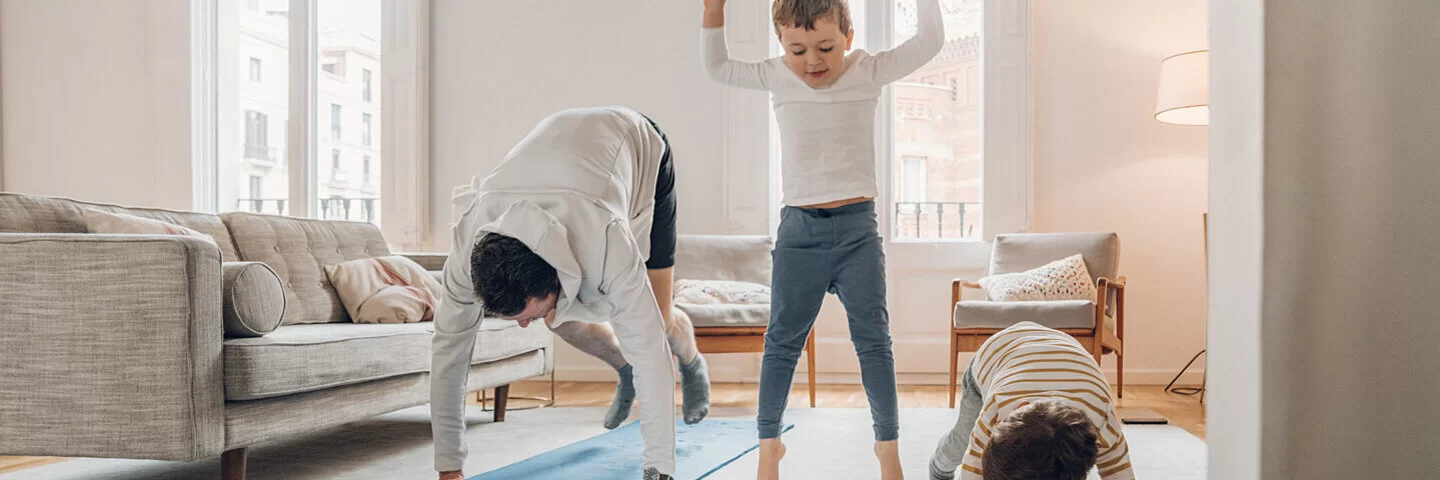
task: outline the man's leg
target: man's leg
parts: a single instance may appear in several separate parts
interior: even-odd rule
[[[612,402],[603,419],[603,425],[608,429],[615,429],[628,418],[636,396],[633,381],[633,370],[622,354],[611,325],[604,323],[593,323],[577,321],[567,322],[557,327],[551,325],[549,318],[546,323],[556,335],[579,350],[603,361],[616,370],[619,378]]]
[[[710,402],[710,385],[708,375],[708,367],[703,357],[699,354],[694,335],[694,330],[688,315],[673,307],[673,267],[647,270],[648,278],[664,320],[668,344],[678,361],[681,376],[683,403],[682,416],[686,424],[694,424],[703,420],[708,413]]]

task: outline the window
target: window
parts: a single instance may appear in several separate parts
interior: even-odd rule
[[[982,0],[941,0],[946,29],[946,50],[954,54],[940,55],[891,87],[893,106],[890,116],[892,131],[892,181],[891,236],[894,241],[937,241],[975,238],[982,204],[981,189],[981,111],[968,102],[968,93],[958,91],[958,81],[943,85],[938,79],[960,77],[980,64],[980,30]],[[914,36],[917,26],[916,0],[888,0],[894,3],[893,46]]]
[[[424,86],[428,84],[429,0],[246,0],[235,2],[199,2],[192,18],[192,92],[198,126],[193,132],[196,210],[265,212],[308,218],[359,220],[377,223],[396,246],[421,247],[429,233],[428,100]],[[359,115],[360,137],[345,145],[346,115]],[[393,82],[398,95],[393,111],[382,106],[391,103],[383,82]],[[381,224],[382,207],[396,211],[394,224]],[[394,132],[381,131],[386,125],[396,125]],[[396,68],[396,74],[386,75],[386,68]],[[384,161],[397,152],[398,161]]]
[[[372,71],[368,69],[362,69],[362,100],[368,103],[372,102]]]
[[[369,147],[371,144],[371,134],[372,118],[369,113],[362,113],[362,144]]]
[[[260,176],[251,175],[249,178],[249,193],[248,200],[255,200],[263,198],[263,178]]]
[[[362,165],[362,185],[368,187],[373,186],[373,179],[371,175],[371,157],[368,155],[364,155]]]
[[[262,81],[261,72],[261,62],[258,58],[251,57],[249,60],[249,80],[253,82],[258,82]]]
[[[267,136],[268,134],[268,120],[265,114],[253,111],[246,111],[245,122],[245,130],[246,158],[267,158],[265,157],[257,157],[252,154],[252,147],[258,147],[262,148],[268,146]]]
[[[342,119],[341,113],[343,108],[337,104],[331,104],[330,112],[331,128],[331,139],[338,141],[342,138],[342,129],[341,131]]]

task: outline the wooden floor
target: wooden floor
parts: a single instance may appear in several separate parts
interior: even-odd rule
[[[1119,408],[1144,408],[1151,409],[1169,419],[1170,423],[1180,427],[1201,438],[1205,439],[1204,408],[1195,397],[1165,393],[1161,386],[1131,386],[1124,389],[1125,397],[1119,400]],[[561,382],[556,385],[557,393],[556,407],[608,406],[614,392],[614,383]],[[863,390],[857,385],[818,385],[817,408],[860,408],[868,405]],[[899,386],[900,408],[948,407],[948,390],[942,386]],[[757,384],[714,384],[712,388],[712,407],[753,407],[757,405]],[[67,460],[53,457],[0,457],[0,474]],[[549,383],[533,381],[512,385],[511,396],[549,396]],[[808,406],[808,394],[805,385],[797,385],[792,389],[790,406]],[[511,401],[510,407],[521,407],[535,403],[517,399]],[[472,395],[469,402],[477,403]]]
[[[1127,386],[1117,406],[1121,409],[1151,409],[1168,419],[1172,425],[1178,426],[1202,439],[1205,439],[1204,410],[1197,397],[1166,393],[1161,386]],[[569,382],[558,382],[556,407],[609,406],[616,385],[612,383]],[[858,385],[817,385],[817,408],[862,408],[868,405],[863,389]],[[900,408],[948,408],[948,389],[943,386],[913,386],[901,385],[899,389]],[[754,384],[714,384],[712,388],[712,407],[755,407],[758,402],[758,386]],[[511,396],[534,396],[545,397],[549,395],[549,382],[522,382],[511,386]],[[792,389],[789,404],[793,407],[808,406],[808,392],[805,385],[797,384]],[[523,400],[511,400],[511,408],[534,404]],[[680,395],[677,388],[677,402]],[[472,395],[471,403],[476,403]]]

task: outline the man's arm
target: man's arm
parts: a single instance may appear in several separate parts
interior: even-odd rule
[[[707,73],[712,80],[727,85],[748,89],[767,90],[769,83],[769,74],[767,65],[763,62],[744,62],[731,59],[729,53],[724,31],[724,17],[723,8],[726,0],[705,0],[705,11],[702,23],[702,59]]]
[[[917,16],[918,22],[916,34],[905,42],[894,48],[874,55],[874,81],[881,86],[897,81],[922,67],[937,55],[944,45],[944,23],[938,0],[917,0]]]
[[[468,450],[465,440],[465,397],[470,363],[484,308],[474,300],[468,272],[469,244],[455,244],[444,268],[444,291],[434,319],[435,332],[432,338],[431,406],[435,469],[443,474],[462,470]]]
[[[641,429],[645,444],[642,464],[646,470],[653,468],[661,475],[673,475],[675,471],[674,376],[664,323],[637,247],[624,222],[616,221],[607,228],[607,253],[604,291],[614,309],[611,321],[623,356],[634,368],[636,392],[639,400]]]

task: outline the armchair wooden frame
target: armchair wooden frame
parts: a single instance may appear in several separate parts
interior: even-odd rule
[[[1114,280],[1102,277],[1097,279],[1097,293],[1094,328],[1084,329],[1060,329],[1060,331],[1074,337],[1091,352],[1098,364],[1105,353],[1116,354],[1117,371],[1115,392],[1117,397],[1123,397],[1123,340],[1125,332],[1124,306],[1126,278],[1121,276]],[[949,406],[954,409],[956,399],[959,352],[976,352],[989,337],[1003,330],[999,328],[956,328],[953,315],[951,321],[949,388]],[[981,289],[980,284],[956,278],[952,283],[951,312],[960,301],[962,290],[966,288]],[[1104,328],[1105,308],[1112,295],[1114,299],[1116,328],[1113,333]]]
[[[763,353],[766,327],[762,326],[748,327],[702,327],[696,326],[694,330],[697,347],[701,353]],[[804,349],[808,367],[809,406],[814,408],[816,404],[815,332],[812,327]]]

